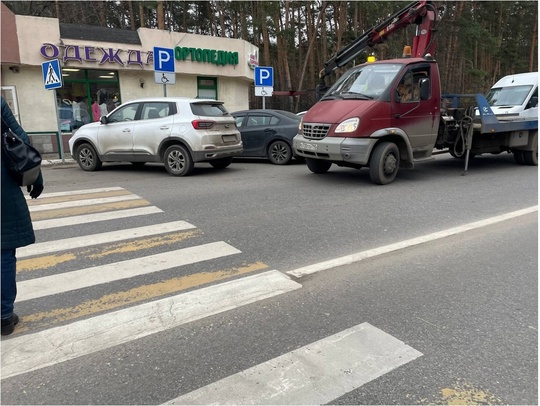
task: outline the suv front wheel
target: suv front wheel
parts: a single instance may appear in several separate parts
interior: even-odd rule
[[[164,155],[164,164],[166,169],[171,175],[176,176],[186,176],[190,175],[194,167],[194,163],[192,158],[188,150],[184,147],[180,145],[173,145],[168,147]]]
[[[92,171],[99,170],[102,166],[102,162],[98,156],[96,151],[93,146],[88,143],[84,143],[77,147],[75,156],[76,160],[82,170],[87,171]]]

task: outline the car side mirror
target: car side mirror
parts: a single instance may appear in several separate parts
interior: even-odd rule
[[[102,116],[100,119],[101,124],[108,124],[108,121],[107,116]]]
[[[533,108],[538,106],[538,96],[532,96],[526,108]]]
[[[423,78],[419,80],[420,94],[420,100],[428,100],[430,96],[430,79],[428,78]]]

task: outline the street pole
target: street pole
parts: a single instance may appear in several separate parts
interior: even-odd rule
[[[60,157],[62,161],[62,163],[65,163],[65,158],[63,148],[63,139],[61,130],[61,126],[58,108],[58,104],[57,93],[56,89],[53,89],[54,104],[55,108],[55,112],[57,120],[57,141],[59,148]]]

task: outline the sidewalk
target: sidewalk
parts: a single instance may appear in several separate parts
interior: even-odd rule
[[[76,163],[76,162],[69,153],[65,153],[64,156],[64,160],[58,158],[58,153],[49,153],[45,154],[42,154],[42,166],[46,166],[60,164],[72,164]]]

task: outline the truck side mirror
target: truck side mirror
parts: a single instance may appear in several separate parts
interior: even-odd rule
[[[419,80],[420,94],[420,100],[428,100],[430,96],[430,79],[428,78],[423,78]]]
[[[532,96],[526,108],[533,108],[538,106],[538,96]]]

